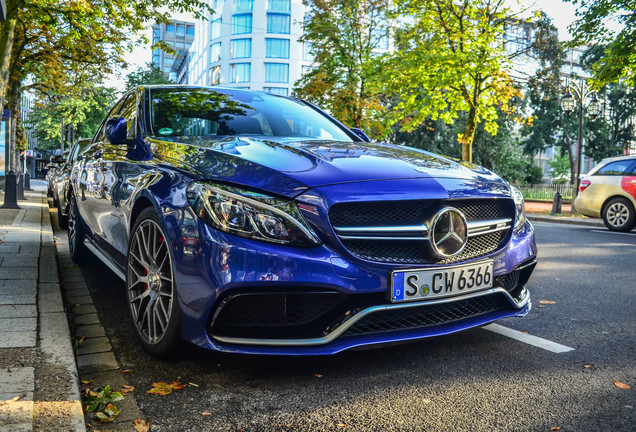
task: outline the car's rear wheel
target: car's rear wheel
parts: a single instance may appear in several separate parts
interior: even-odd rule
[[[137,337],[144,349],[153,355],[163,357],[175,355],[182,343],[179,310],[170,249],[158,216],[152,207],[141,212],[133,228],[129,244],[127,263],[127,296],[130,313]]]
[[[605,224],[610,230],[624,232],[630,231],[636,225],[636,216],[633,205],[625,198],[614,198],[607,203],[604,207],[602,216]]]
[[[84,243],[85,235],[83,229],[81,217],[78,210],[76,199],[73,193],[70,198],[69,205],[67,227],[69,250],[72,260],[80,265],[87,261],[89,252]]]

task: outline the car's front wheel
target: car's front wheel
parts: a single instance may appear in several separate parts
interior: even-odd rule
[[[610,230],[624,232],[630,231],[636,225],[636,216],[633,205],[625,198],[614,198],[605,205],[604,207],[602,216],[605,224]]]
[[[137,337],[146,351],[156,356],[164,357],[176,354],[182,342],[178,302],[174,278],[171,252],[159,218],[153,208],[147,208],[141,212],[135,223],[129,243],[126,280],[129,309]]]

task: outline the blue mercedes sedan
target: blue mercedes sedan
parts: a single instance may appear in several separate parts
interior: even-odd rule
[[[131,324],[141,345],[154,356],[177,354],[183,341],[221,352],[289,355],[332,354],[355,347],[414,340],[461,331],[508,317],[526,315],[532,306],[526,284],[537,262],[533,227],[525,218],[523,198],[518,190],[485,168],[403,146],[369,142],[362,131],[352,130],[312,104],[297,99],[246,90],[181,86],[146,86],[131,91],[116,103],[92,140],[91,147],[75,162],[69,194],[69,247],[74,261],[82,262],[89,250],[125,281]]]

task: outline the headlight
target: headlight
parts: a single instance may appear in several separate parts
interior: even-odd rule
[[[320,241],[309,226],[293,201],[281,199],[266,195],[229,186],[211,183],[201,183],[193,182],[188,186],[187,194],[190,204],[198,216],[209,225],[224,232],[251,239],[299,247],[309,247],[319,245]]]
[[[523,194],[521,192],[517,187],[511,185],[510,187],[513,199],[515,203],[516,209],[516,213],[515,226],[514,231],[517,232],[522,228],[525,223],[526,218],[525,217],[525,210]]]

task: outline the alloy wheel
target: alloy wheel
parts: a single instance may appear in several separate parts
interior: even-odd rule
[[[166,240],[161,227],[151,219],[146,219],[137,226],[132,238],[128,255],[127,293],[132,316],[139,335],[147,343],[151,345],[159,343],[165,335],[170,322],[175,294],[171,259]]]
[[[607,219],[608,223],[614,227],[620,227],[624,226],[627,222],[629,217],[629,210],[625,204],[621,202],[615,202],[608,207],[607,212]]]

